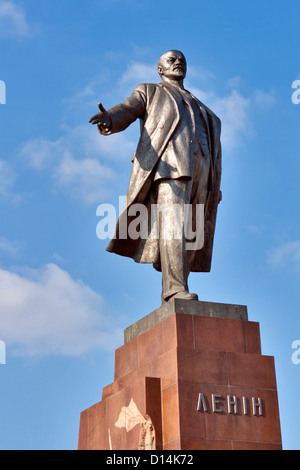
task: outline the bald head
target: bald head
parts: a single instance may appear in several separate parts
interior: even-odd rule
[[[184,55],[181,51],[177,50],[171,50],[169,51],[168,51],[163,54],[162,55],[159,60],[158,65],[160,65],[162,61],[164,61],[165,58],[171,56],[177,56],[177,55],[184,58],[185,61],[185,59]]]
[[[185,57],[181,51],[175,50],[171,50],[164,53],[160,58],[158,64],[158,72],[162,79],[163,80],[179,82],[182,82],[186,75],[187,66]]]

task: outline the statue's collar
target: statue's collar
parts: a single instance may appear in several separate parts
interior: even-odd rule
[[[176,90],[180,92],[182,91],[183,92],[187,92],[189,91],[185,89],[175,85],[167,82],[163,80],[164,81],[161,81],[159,85],[169,88],[172,90]]]
[[[205,120],[207,126],[208,126],[207,115],[207,113],[205,105],[196,97],[189,91],[185,89],[181,89],[181,88],[164,81],[162,81],[159,85],[159,86],[166,87],[173,98],[181,99],[184,98],[184,94],[187,93],[193,98],[194,98],[198,105],[200,109]]]

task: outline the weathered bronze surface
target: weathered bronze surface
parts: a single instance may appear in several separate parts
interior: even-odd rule
[[[118,220],[114,237],[107,246],[107,251],[131,258],[140,263],[152,263],[155,269],[162,272],[163,289],[162,296],[163,302],[176,298],[198,300],[198,295],[188,293],[188,277],[190,272],[210,272],[218,203],[221,199],[220,185],[221,175],[221,146],[220,142],[221,120],[191,93],[185,89],[183,84],[187,69],[186,59],[180,51],[172,50],[162,55],[158,63],[158,71],[162,82],[158,84],[145,83],[137,86],[130,97],[123,102],[106,111],[101,103],[98,104],[99,112],[90,119],[91,124],[97,125],[100,134],[107,136],[124,130],[137,119],[140,119],[141,135],[133,160],[133,166],[128,188],[126,206]],[[180,220],[180,234],[176,237],[164,237],[158,217],[158,236],[152,237],[153,222],[148,222],[146,236],[132,237],[127,233],[124,237],[124,227],[128,227],[136,214],[132,209],[135,204],[143,204],[150,215],[152,207],[192,207],[191,226],[197,226],[196,211],[197,206],[204,207],[204,241],[199,247],[189,248],[184,219]],[[167,222],[167,229],[174,229],[174,220],[170,216]]]

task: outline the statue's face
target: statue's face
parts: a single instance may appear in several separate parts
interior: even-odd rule
[[[183,80],[186,75],[187,67],[186,60],[184,56],[180,51],[173,50],[167,52],[161,56],[158,65],[158,72],[162,78],[168,78],[174,80]]]

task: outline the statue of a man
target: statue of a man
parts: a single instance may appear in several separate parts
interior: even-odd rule
[[[158,84],[141,84],[136,87],[131,96],[123,102],[106,111],[100,102],[98,105],[100,112],[90,119],[91,124],[97,124],[100,134],[107,136],[124,130],[139,117],[140,121],[141,135],[133,160],[133,166],[128,188],[126,205],[118,220],[114,237],[107,246],[107,251],[131,258],[140,263],[152,263],[155,269],[162,272],[162,301],[166,302],[173,298],[197,300],[199,296],[188,292],[188,277],[190,272],[210,272],[217,211],[221,196],[220,188],[221,172],[221,146],[220,142],[221,120],[191,93],[185,89],[183,84],[187,69],[186,59],[180,51],[172,50],[162,55],[158,63],[158,72],[162,81]],[[196,217],[194,209],[199,206],[204,208],[204,242],[190,250],[187,238],[185,218],[181,219],[176,237],[163,237],[159,221],[158,237],[151,237],[152,226],[149,221],[148,236],[138,237],[124,236],[124,227],[128,227],[132,218],[131,207],[136,204],[142,204],[146,207],[192,207],[192,224],[195,230]],[[170,217],[169,226],[175,223]]]

